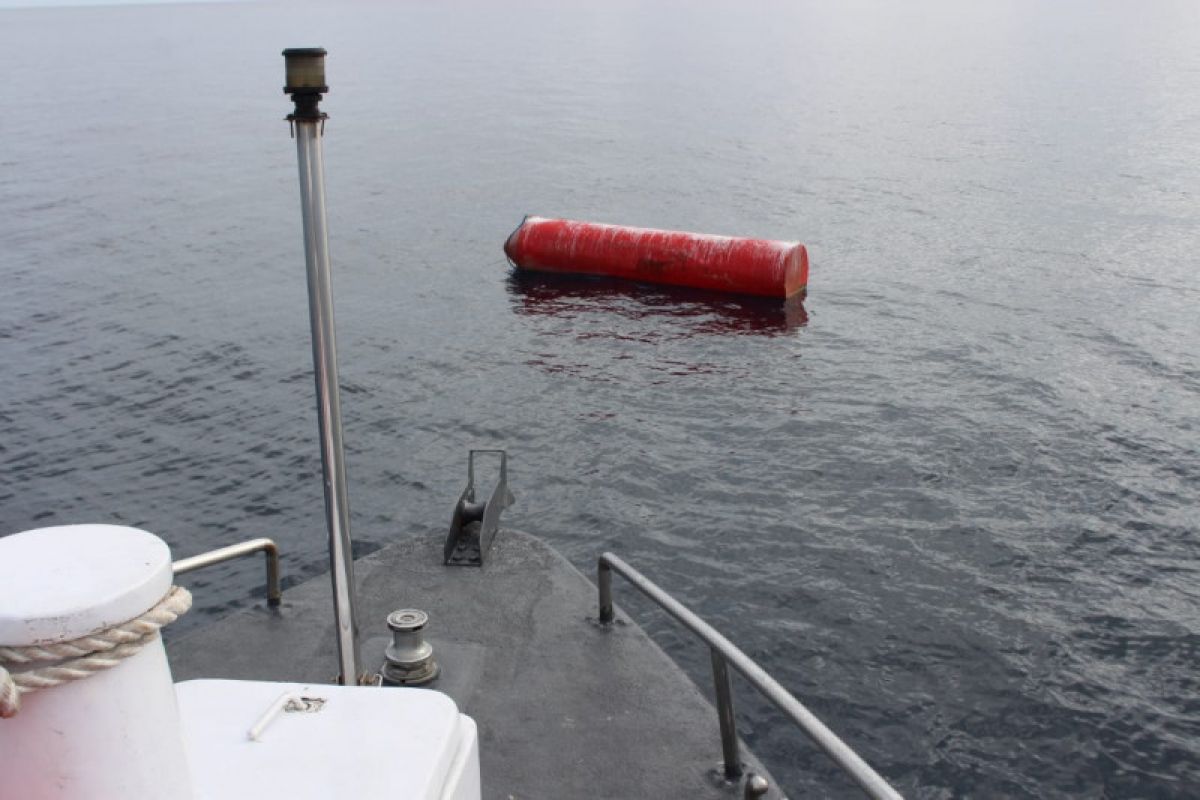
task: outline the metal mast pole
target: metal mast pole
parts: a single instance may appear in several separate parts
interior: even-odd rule
[[[339,662],[339,682],[346,685],[358,684],[363,676],[354,605],[354,580],[339,388],[326,211],[322,138],[326,115],[318,108],[322,96],[326,91],[324,63],[326,52],[323,48],[284,49],[287,83],[283,92],[291,94],[296,110],[287,118],[292,125],[297,146],[310,311],[310,318],[330,560]]]

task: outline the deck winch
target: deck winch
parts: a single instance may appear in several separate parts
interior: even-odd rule
[[[604,276],[738,294],[785,299],[807,291],[809,265],[806,247],[799,242],[765,240],[611,225],[527,216],[505,242],[504,250],[511,263],[519,269],[544,272]]]
[[[433,657],[433,647],[424,640],[423,631],[428,623],[428,613],[418,609],[398,609],[387,616],[387,624],[392,634],[392,641],[385,651],[385,660],[379,673],[382,684],[394,686],[426,684],[438,676],[440,669]]]

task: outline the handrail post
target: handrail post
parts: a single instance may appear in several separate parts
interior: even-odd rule
[[[273,542],[268,541],[264,548],[266,573],[267,595],[268,607],[279,607],[282,602],[282,592],[280,576],[280,561],[278,549]]]
[[[612,597],[612,572],[611,568],[602,556],[598,562],[598,571],[597,582],[599,593],[599,623],[604,624],[613,623],[614,615]]]
[[[738,738],[734,714],[731,678],[725,659],[715,648],[710,648],[724,763],[724,775],[729,780],[737,780],[742,774],[742,768]]]

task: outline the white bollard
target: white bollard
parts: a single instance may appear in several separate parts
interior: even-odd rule
[[[24,694],[18,714],[0,721],[0,800],[129,800],[139,798],[190,800],[193,796],[173,684],[161,638],[113,667],[77,681]],[[99,632],[140,616],[163,599],[173,581],[170,551],[162,540],[146,531],[111,525],[74,525],[33,530],[0,538],[0,646],[25,646],[63,642]]]

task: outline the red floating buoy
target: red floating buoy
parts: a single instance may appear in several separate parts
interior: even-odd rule
[[[510,235],[503,249],[516,268],[535,271],[608,276],[639,281],[785,299],[806,290],[808,279],[807,249],[801,243],[741,238],[610,225],[530,216]]]

